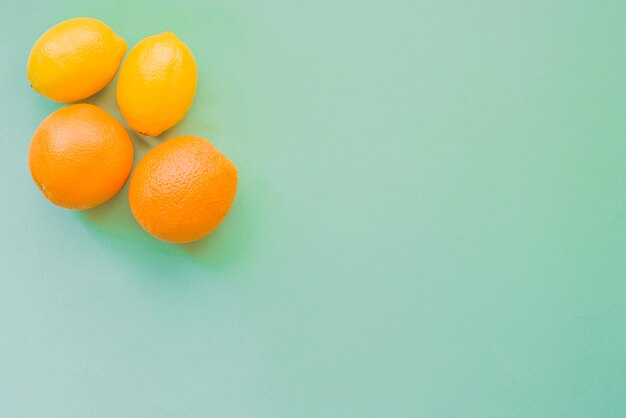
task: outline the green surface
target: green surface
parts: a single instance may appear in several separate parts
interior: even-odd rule
[[[1,130],[3,145],[0,160],[0,418],[115,418],[295,417],[301,418],[490,417],[622,417],[626,415],[626,10],[624,1],[409,1],[195,0],[86,2],[62,0],[4,4],[0,29]],[[132,45],[149,35],[171,29],[192,48],[199,64],[199,88],[196,102],[184,122],[155,141],[133,138],[138,158],[159,141],[184,133],[208,137],[239,166],[240,186],[234,208],[223,226],[210,239],[177,247],[156,241],[140,229],[128,211],[127,189],[104,206],[80,214],[47,203],[28,175],[27,154],[30,137],[41,120],[59,106],[32,92],[25,77],[27,56],[36,38],[53,24],[76,15],[101,18]],[[112,85],[92,99],[118,117]]]

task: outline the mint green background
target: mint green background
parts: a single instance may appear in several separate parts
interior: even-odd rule
[[[193,0],[89,2],[66,0],[5,3],[0,28],[1,129],[0,186],[0,418],[333,417],[626,417],[626,6],[623,1],[540,0],[520,1]],[[30,178],[27,165],[28,140],[41,120],[59,106],[32,92],[25,75],[28,52],[38,36],[55,23],[74,16],[94,16],[106,22],[132,46],[145,36],[171,29],[190,46],[198,61],[200,77],[197,99],[185,121],[155,141],[134,140],[138,158],[161,140],[185,133],[209,137],[239,168],[240,186],[234,208],[223,226],[207,240],[182,247],[158,242],[139,229],[128,209],[126,190],[104,206],[79,214],[47,203]],[[118,116],[112,86],[90,100]]]

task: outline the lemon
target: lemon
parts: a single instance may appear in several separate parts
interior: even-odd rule
[[[55,101],[62,102],[71,102],[84,99],[96,93],[106,86],[115,76],[127,47],[126,41],[114,33],[112,29],[101,21],[91,18],[74,18],[55,25],[41,36],[33,46],[28,60],[27,73],[32,87],[39,93]]]
[[[192,104],[195,95],[197,80],[197,69],[195,60],[189,48],[170,31],[145,38],[132,48],[120,71],[117,88],[117,100],[121,113],[132,129],[144,135],[157,136],[183,119]]]

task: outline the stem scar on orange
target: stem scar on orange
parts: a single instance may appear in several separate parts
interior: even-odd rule
[[[76,104],[59,109],[47,117],[36,130],[31,142],[29,154],[29,167],[33,179],[48,200],[64,208],[81,210],[95,207],[112,198],[122,188],[130,173],[133,161],[133,149],[131,140],[125,128],[112,116],[97,106],[89,104]]]
[[[164,142],[147,153],[137,166],[130,180],[129,199],[131,210],[138,223],[149,233],[159,239],[174,243],[187,243],[204,237],[214,230],[226,216],[230,209],[236,194],[238,175],[235,165],[209,142],[203,138],[192,136],[181,136]]]

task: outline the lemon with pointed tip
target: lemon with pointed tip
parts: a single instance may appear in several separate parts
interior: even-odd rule
[[[120,37],[108,26],[99,20],[91,18],[73,18],[55,25],[41,36],[32,47],[27,66],[27,75],[32,87],[39,93],[57,102],[72,102],[84,99],[95,94],[106,86],[115,76],[128,46],[126,41]]]
[[[195,59],[187,46],[170,31],[145,38],[132,48],[120,71],[117,87],[117,100],[121,113],[132,129],[146,136],[157,136],[169,129],[182,120],[192,104],[195,96],[197,81],[197,69]]]

